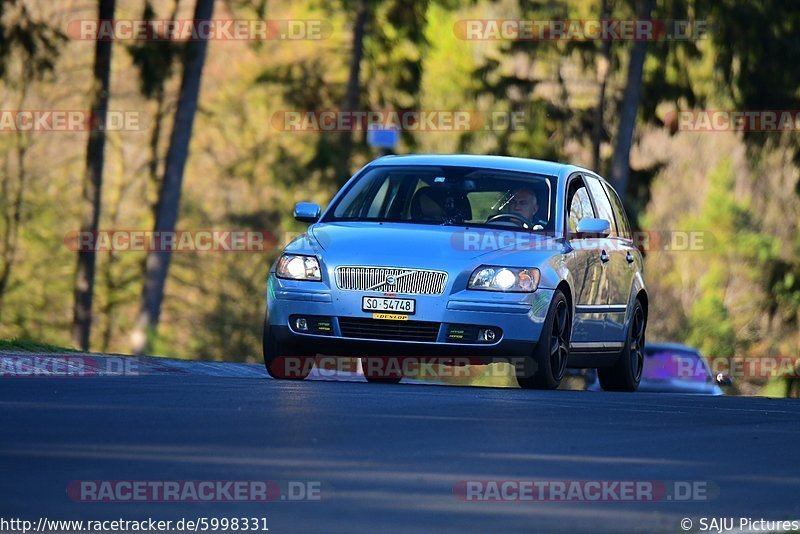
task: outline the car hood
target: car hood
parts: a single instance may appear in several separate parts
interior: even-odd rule
[[[535,266],[539,255],[544,259],[552,255],[554,250],[561,250],[561,243],[547,236],[510,231],[499,231],[473,228],[395,223],[348,222],[316,224],[310,228],[310,233],[321,248],[328,263],[336,265],[378,265],[427,268],[443,268],[458,263],[458,268],[463,268],[465,263],[490,263],[519,262],[523,260],[514,256],[524,255],[524,264]]]

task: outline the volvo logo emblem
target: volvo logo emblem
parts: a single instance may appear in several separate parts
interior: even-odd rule
[[[382,281],[366,289],[368,291],[372,291],[384,286],[395,287],[399,279],[409,276],[417,272],[413,270],[408,270],[398,274],[386,276]]]

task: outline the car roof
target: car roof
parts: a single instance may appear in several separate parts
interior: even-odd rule
[[[578,171],[594,173],[587,169],[568,164],[539,160],[504,156],[482,155],[452,155],[430,154],[417,154],[419,155],[385,156],[372,162],[369,166],[414,165],[442,165],[472,167],[479,167],[498,170],[529,172],[553,176],[563,176]]]

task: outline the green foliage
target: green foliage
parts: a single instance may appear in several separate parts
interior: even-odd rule
[[[701,349],[703,353],[709,356],[729,356],[735,354],[736,342],[733,326],[724,298],[725,279],[722,266],[716,265],[701,279],[701,286],[703,290],[701,296],[692,307],[689,313],[690,330],[687,337],[688,343]]]
[[[800,104],[800,70],[788,67],[800,56],[800,40],[796,39],[800,28],[800,12],[796,3],[790,0],[767,0],[756,2],[745,2],[733,0],[708,0],[707,10],[716,23],[713,36],[717,45],[716,64],[721,71],[725,83],[730,86],[735,104],[742,109],[767,109],[782,110],[797,109]]]
[[[699,282],[700,296],[688,312],[690,334],[686,337],[690,343],[699,347],[709,356],[729,356],[735,354],[737,349],[746,348],[748,341],[744,333],[738,335],[733,316],[736,312],[736,304],[726,297],[733,276],[742,274],[753,287],[768,286],[770,282],[763,277],[773,263],[779,261],[780,246],[776,239],[761,232],[747,204],[736,199],[734,194],[735,182],[730,159],[723,159],[722,163],[709,175],[709,188],[702,210],[698,215],[684,219],[680,226],[714,237],[707,241],[707,247],[703,254],[705,269]],[[769,293],[771,287],[763,287]]]
[[[648,44],[648,54],[642,90],[641,115],[645,121],[658,123],[662,120],[658,115],[658,107],[665,102],[688,109],[704,105],[708,97],[708,86],[702,83],[705,77],[711,76],[711,66],[705,65],[697,66],[709,53],[702,50],[709,45],[709,37],[705,34],[699,39],[658,39]],[[692,28],[697,28],[699,24],[705,23],[703,13],[698,13],[697,0],[668,0],[664,2],[657,2],[654,7],[653,19],[661,21],[690,21]]]
[[[760,396],[775,398],[800,398],[800,381],[796,376],[778,376],[770,378],[766,384],[759,393]]]
[[[639,221],[656,231],[684,230],[709,234],[706,251],[649,257],[647,280],[651,289],[651,330],[671,340],[695,344],[710,355],[798,351],[797,330],[800,312],[800,253],[797,163],[769,164],[779,149],[769,136],[747,136],[747,142],[764,150],[743,161],[734,154],[744,144],[732,134],[667,132],[662,124],[670,110],[747,108],[798,109],[798,9],[789,1],[669,0],[656,2],[654,19],[709,20],[713,32],[701,41],[659,41],[648,44],[628,206]],[[286,132],[271,123],[277,111],[338,109],[344,104],[357,0],[294,1],[230,0],[224,5],[238,18],[324,19],[333,31],[322,41],[211,42],[184,186],[179,229],[251,229],[272,231],[278,238],[277,247],[256,253],[180,254],[173,257],[159,332],[149,334],[156,353],[210,359],[258,360],[267,271],[286,235],[305,229],[290,217],[294,201],[328,202],[341,178],[376,156],[356,131],[350,170],[338,172],[343,144],[337,132]],[[562,19],[585,20],[599,17],[601,0],[477,0],[465,3],[448,0],[365,0],[371,12],[366,26],[359,109],[471,111],[490,119],[493,113],[522,113],[518,128],[481,128],[468,132],[406,132],[397,151],[489,153],[569,161],[588,166],[598,92],[597,63],[603,42],[466,41],[453,32],[457,21],[478,18]],[[18,258],[1,304],[0,335],[68,344],[75,254],[63,245],[63,234],[78,227],[77,197],[86,154],[84,136],[33,134],[0,139],[0,167],[6,184],[17,185],[16,177],[26,177]],[[151,197],[157,189],[146,174],[162,165],[183,45],[157,40],[125,45],[126,53],[114,53],[112,109],[138,110],[163,117],[163,135],[153,143],[151,120],[143,132],[109,132],[101,228],[146,229],[152,227]],[[65,40],[60,32],[63,7],[0,0],[0,71],[5,109],[12,109],[26,94],[30,107],[84,109],[93,47]],[[93,348],[127,353],[138,309],[144,253],[99,254]],[[608,162],[632,42],[612,42],[600,157]],[[124,15],[165,20],[175,3],[136,0]],[[635,0],[611,0],[612,18],[633,19]],[[176,16],[185,19],[194,2],[182,1]],[[19,163],[17,140],[29,151]],[[0,210],[8,214],[8,198],[0,198]],[[720,152],[729,159],[718,165]]]
[[[25,352],[42,354],[45,353],[66,353],[77,352],[72,349],[23,338],[15,338],[13,339],[0,339],[0,351],[9,352]]]
[[[370,105],[375,109],[392,109],[400,111],[418,109],[422,74],[423,57],[427,51],[428,45],[425,32],[429,0],[390,0],[377,4],[364,45],[365,69],[364,78],[367,82],[367,94]]]

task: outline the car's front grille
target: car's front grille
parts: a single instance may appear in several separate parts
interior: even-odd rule
[[[448,273],[440,271],[386,267],[337,267],[336,272],[337,285],[341,290],[364,291],[376,291],[407,294],[438,295],[444,292]]]
[[[339,317],[339,325],[343,337],[365,339],[401,341],[436,342],[439,330],[439,323],[419,321],[397,321],[362,318]]]

